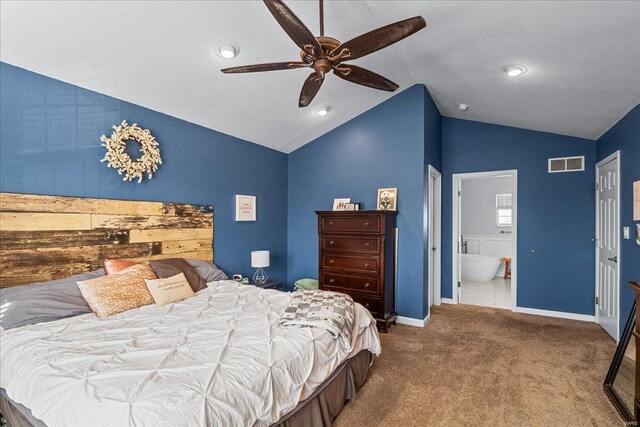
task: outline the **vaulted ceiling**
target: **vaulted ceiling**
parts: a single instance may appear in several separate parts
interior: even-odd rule
[[[310,71],[303,69],[251,74],[222,75],[220,68],[254,63],[299,60],[299,51],[260,1],[160,1],[118,2],[2,1],[0,8],[0,60],[14,65],[146,107],[288,153],[305,144],[392,96],[392,94],[361,87],[329,75],[316,99],[306,110],[297,107],[300,88]],[[325,33],[343,41],[380,26],[419,14],[427,20],[427,28],[391,47],[353,62],[398,82],[401,90],[419,82],[426,85],[442,115],[556,133],[596,139],[640,101],[640,2],[454,1],[325,1]],[[314,33],[318,33],[318,4],[314,1],[287,1],[288,5]],[[226,61],[213,54],[216,45],[231,41],[241,48],[238,57]],[[506,64],[523,64],[529,71],[518,78],[509,78],[502,69]],[[318,107],[330,106],[330,113],[322,118],[316,114]],[[458,111],[459,102],[471,106],[467,112]]]

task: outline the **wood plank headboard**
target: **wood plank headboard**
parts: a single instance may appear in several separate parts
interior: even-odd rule
[[[8,193],[0,193],[0,288],[66,277],[102,267],[105,258],[125,258],[137,260],[177,257],[199,259],[213,261],[213,206],[139,201],[131,201]]]

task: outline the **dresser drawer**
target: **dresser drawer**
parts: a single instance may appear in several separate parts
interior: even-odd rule
[[[380,317],[384,316],[384,309],[382,305],[381,300],[373,298],[370,298],[358,295],[351,295],[352,299],[356,302],[362,305],[371,312],[374,317]]]
[[[371,216],[356,216],[342,217],[337,215],[335,216],[324,216],[320,218],[319,229],[320,232],[362,232],[381,233],[383,224],[381,222],[379,217]]]
[[[334,235],[323,235],[321,238],[321,249],[331,251],[343,251],[357,253],[364,253],[379,254],[381,251],[381,246],[382,238],[377,236],[373,237],[365,237],[357,236],[357,237]]]
[[[377,277],[365,277],[344,275],[328,272],[320,272],[320,286],[324,288],[328,287],[337,288],[347,292],[351,290],[377,294],[379,291],[379,283]]]
[[[353,272],[372,273],[377,273],[379,270],[379,265],[380,261],[379,257],[371,256],[353,256],[338,254],[330,254],[326,253],[321,255],[321,269],[329,269],[349,271]]]

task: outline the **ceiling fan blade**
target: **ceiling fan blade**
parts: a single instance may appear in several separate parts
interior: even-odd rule
[[[342,66],[334,68],[334,74],[343,79],[353,83],[376,89],[392,92],[399,88],[397,84],[386,78],[378,74],[366,69],[357,66],[344,64]]]
[[[312,101],[318,92],[323,82],[323,77],[318,74],[319,73],[314,72],[308,76],[304,83],[300,94],[299,103],[299,107],[307,107]]]
[[[367,55],[382,49],[403,39],[426,27],[426,21],[420,16],[411,18],[396,22],[379,28],[354,38],[343,43],[331,52],[331,56],[341,52],[344,49],[348,49],[351,54],[343,58],[344,61],[356,59]]]
[[[232,67],[223,69],[220,71],[226,74],[233,73],[246,73],[257,72],[272,71],[290,69],[305,67],[309,67],[311,65],[306,63],[298,61],[292,61],[290,62],[270,63],[251,65]]]
[[[312,46],[316,55],[322,54],[322,49],[319,43],[313,34],[297,16],[280,0],[263,0],[269,10],[276,20],[289,36],[301,50],[309,52],[307,46]]]

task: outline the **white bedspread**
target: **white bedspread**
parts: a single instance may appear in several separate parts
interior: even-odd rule
[[[375,323],[368,311],[357,304],[352,349],[349,354],[326,332],[312,328],[285,328],[277,326],[280,315],[290,299],[289,294],[273,290],[264,290],[230,281],[214,282],[191,299],[161,307],[149,306],[101,319],[92,314],[3,331],[0,340],[0,385],[11,399],[31,409],[33,415],[50,426],[267,426],[275,422],[313,392],[344,360],[365,348],[378,355],[381,349]]]

